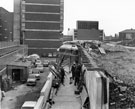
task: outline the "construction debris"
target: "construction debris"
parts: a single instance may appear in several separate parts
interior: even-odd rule
[[[135,52],[133,49],[132,51],[127,49],[120,45],[104,44],[102,44],[102,48],[104,48],[106,53],[106,54],[103,55],[98,53],[96,50],[91,50],[90,54],[96,62],[99,67],[104,69],[113,77],[113,81],[111,82],[110,83],[110,99],[109,97],[110,103],[110,107],[108,108],[112,109],[116,108],[117,109],[127,109],[135,108]]]

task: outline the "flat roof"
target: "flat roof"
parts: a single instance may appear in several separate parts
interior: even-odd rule
[[[135,33],[135,29],[126,29],[126,30],[119,32],[122,33]]]
[[[6,64],[9,66],[22,66],[27,67],[31,65],[31,62],[29,61],[24,61],[26,62],[20,61],[13,61],[13,62]]]

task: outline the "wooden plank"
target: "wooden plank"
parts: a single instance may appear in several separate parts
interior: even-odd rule
[[[98,48],[101,54],[106,54],[105,50],[102,48],[100,47]]]

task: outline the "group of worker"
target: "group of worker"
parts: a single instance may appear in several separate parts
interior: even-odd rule
[[[82,65],[81,64],[73,63],[72,68],[71,66],[72,78],[74,80],[74,84],[75,86],[79,84],[80,80],[81,73]]]
[[[60,70],[61,80],[61,82],[64,86],[64,80],[65,72],[63,67],[61,67]]]
[[[71,81],[74,80],[74,84],[75,86],[79,84],[81,72],[82,65],[80,64],[78,64],[74,62],[71,68],[71,71],[72,75],[70,79],[70,84],[71,83],[73,83]],[[61,67],[60,70],[61,80],[61,82],[64,86],[64,83],[65,71],[63,67]]]

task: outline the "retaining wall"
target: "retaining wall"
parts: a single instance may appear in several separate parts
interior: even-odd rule
[[[52,74],[53,73],[50,73],[47,78],[47,80],[40,93],[40,96],[35,107],[33,108],[36,109],[44,109],[46,106],[48,98],[50,94],[52,85],[52,81],[54,77]]]

